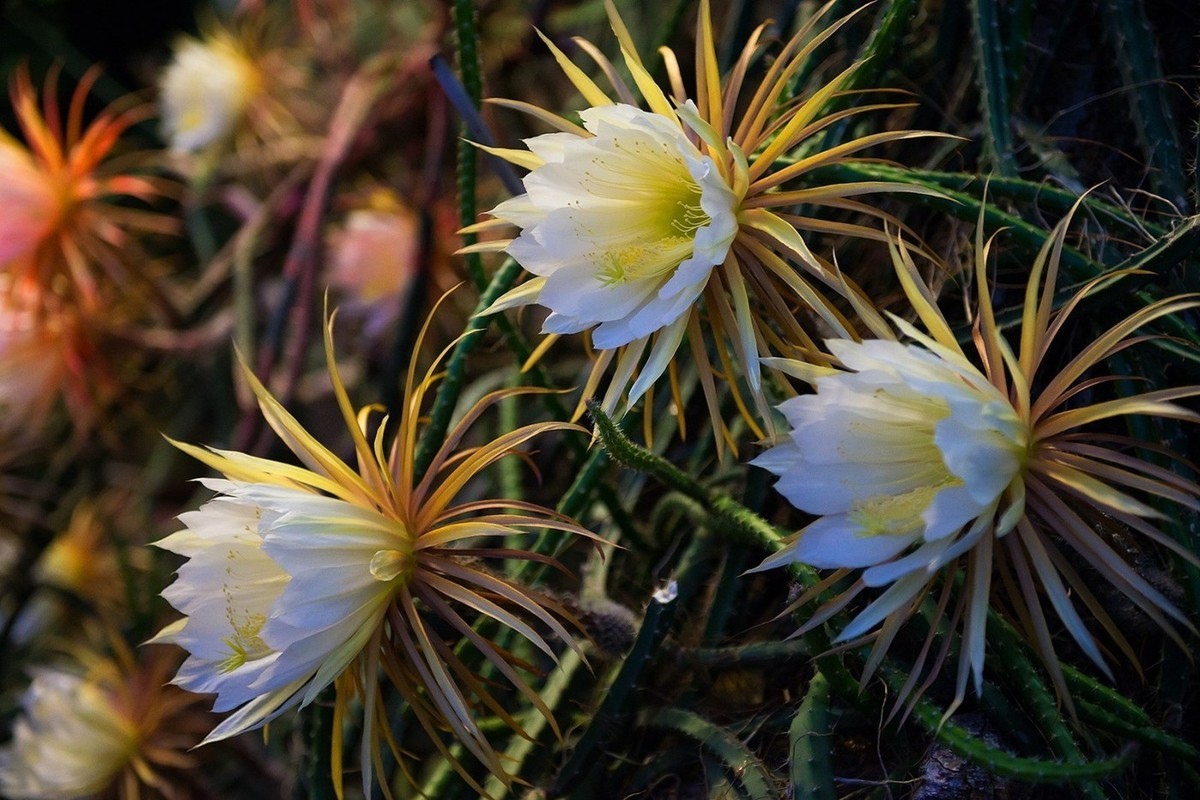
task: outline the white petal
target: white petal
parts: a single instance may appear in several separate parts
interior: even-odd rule
[[[943,487],[934,495],[922,515],[925,526],[924,537],[928,540],[936,540],[957,533],[968,523],[980,516],[984,511],[995,506],[976,504],[969,489],[965,485]]]
[[[939,422],[935,434],[935,441],[950,472],[963,481],[975,503],[980,505],[991,503],[1012,481],[1020,466],[1019,454],[1013,442],[998,434],[993,410],[989,407],[976,405],[973,414],[956,413]]]
[[[884,586],[918,570],[925,570],[942,556],[953,540],[943,539],[938,541],[924,543],[911,553],[893,561],[872,566],[863,572],[862,579],[867,586],[874,587]]]
[[[842,568],[868,567],[890,559],[901,552],[918,539],[919,533],[914,531],[892,535],[880,534],[862,536],[860,527],[843,513],[821,517],[802,530],[794,546],[796,560],[814,567],[831,569]]]

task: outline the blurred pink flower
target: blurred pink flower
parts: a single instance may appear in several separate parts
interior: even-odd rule
[[[348,215],[343,226],[330,236],[328,282],[341,296],[344,310],[363,317],[366,333],[373,337],[395,322],[417,277],[420,254],[420,221],[416,214],[387,196],[380,200],[373,198],[372,207],[356,209]]]
[[[22,280],[15,289],[0,283],[0,434],[7,438],[18,438],[37,434],[42,428],[58,396],[63,393],[73,417],[82,416],[75,421],[85,423],[91,418],[89,392],[83,378],[83,357],[78,321],[74,314],[57,307],[47,308],[37,287]]]

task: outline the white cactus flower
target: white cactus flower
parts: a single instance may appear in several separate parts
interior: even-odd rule
[[[60,669],[47,668],[37,671],[22,701],[22,715],[15,724],[12,743],[0,751],[0,794],[18,800],[57,800],[87,796],[102,791],[127,764],[138,748],[140,735],[137,724],[120,711],[111,694],[102,686],[80,674]]]
[[[211,733],[206,741],[219,740],[263,724],[298,704],[307,704],[355,659],[381,621],[391,595],[391,574],[377,566],[402,544],[406,533],[380,514],[340,500],[285,487],[225,480],[206,480],[203,484],[221,494],[198,510],[180,515],[187,529],[162,540],[158,545],[190,559],[180,567],[178,579],[162,595],[187,617],[160,633],[156,641],[177,643],[191,653],[173,682],[193,692],[218,694],[213,710],[220,712],[242,707]]]
[[[599,349],[616,348],[647,336],[680,319],[699,298],[714,267],[722,264],[738,231],[737,206],[740,200],[726,183],[712,158],[700,152],[676,121],[628,105],[618,104],[580,112],[590,138],[554,133],[525,140],[529,150],[545,162],[525,177],[526,194],[499,205],[492,215],[523,227],[506,251],[539,279],[537,302],[553,311],[544,324],[545,333],[576,333],[593,327],[592,340]]]
[[[955,537],[970,521],[995,510],[1001,494],[1017,474],[1029,444],[1029,430],[1003,395],[979,373],[916,346],[881,340],[829,341],[830,352],[848,369],[816,379],[817,393],[791,398],[779,407],[793,429],[783,441],[751,462],[781,476],[776,488],[797,508],[820,517],[802,531],[794,546],[776,555],[763,567],[796,561],[823,568],[867,568],[863,579],[868,586],[880,586],[927,565],[932,558],[915,558],[898,568],[889,562],[913,544],[924,544],[923,557],[954,550]]]
[[[977,367],[958,342],[902,244],[890,246],[898,278],[927,333],[895,316],[892,323],[914,344],[901,343],[888,328],[877,329],[884,338],[860,342],[830,339],[826,344],[838,368],[773,358],[773,367],[813,385],[816,391],[779,405],[792,430],[753,462],[781,477],[776,488],[796,507],[817,517],[757,570],[798,562],[839,571],[833,582],[861,569],[858,579],[812,615],[818,625],[866,588],[888,587],[839,632],[838,642],[873,634],[875,643],[865,671],[869,677],[901,627],[932,593],[962,633],[955,706],[963,699],[969,677],[982,689],[989,610],[1005,609],[1036,647],[1064,701],[1070,703],[1043,606],[1042,595],[1080,648],[1102,671],[1109,672],[1101,647],[1076,605],[1082,601],[1116,647],[1136,663],[1136,654],[1064,553],[1069,550],[1183,645],[1174,624],[1191,627],[1185,615],[1092,529],[1091,521],[1103,514],[1150,541],[1195,559],[1151,523],[1163,514],[1128,492],[1156,495],[1192,509],[1199,507],[1200,486],[1135,457],[1126,443],[1087,430],[1096,421],[1140,414],[1200,422],[1200,415],[1173,402],[1200,394],[1200,386],[1186,386],[1070,406],[1066,403],[1097,382],[1084,379],[1089,370],[1137,339],[1136,331],[1156,319],[1196,307],[1193,296],[1162,299],[1117,322],[1054,375],[1040,375],[1050,345],[1066,317],[1095,286],[1089,283],[1061,310],[1053,310],[1058,258],[1070,216],[1055,228],[1033,265],[1026,291],[1017,353],[998,327],[988,293],[986,241],[977,232],[975,278],[978,288]],[[939,627],[935,620],[908,683],[897,694],[896,707],[921,693],[915,686]],[[961,574],[962,583],[937,578]]]
[[[853,78],[857,64],[799,98],[791,81],[815,48],[854,14],[835,21],[825,33],[816,28],[826,10],[814,15],[777,53],[775,63],[755,86],[746,79],[766,25],[751,35],[735,69],[721,76],[708,0],[698,4],[694,82],[687,86],[675,55],[666,50],[670,86],[657,84],[612,1],[604,3],[632,84],[617,78],[618,70],[595,46],[580,44],[613,82],[612,92],[604,90],[549,40],[542,38],[588,107],[578,113],[583,124],[522,101],[496,100],[498,104],[527,113],[557,131],[525,140],[526,149],[482,148],[525,170],[524,193],[493,208],[490,219],[462,229],[464,235],[519,227],[517,237],[469,243],[461,253],[506,252],[532,276],[489,306],[488,313],[535,304],[548,309],[542,354],[556,336],[587,333],[597,353],[582,395],[591,397],[612,368],[600,405],[609,412],[635,404],[670,370],[681,347],[689,351],[698,371],[719,450],[734,442],[720,411],[717,379],[729,389],[752,434],[764,439],[771,415],[759,367],[760,356],[809,352],[821,358],[805,326],[817,322],[842,338],[858,338],[853,326],[826,293],[839,294],[879,325],[884,324],[856,283],[818,251],[810,233],[880,239],[873,228],[797,215],[797,206],[843,208],[861,193],[929,191],[894,182],[794,185],[815,168],[855,160],[859,151],[927,133],[899,130],[861,136],[825,150],[814,136],[834,120],[828,101]],[[784,156],[800,152],[806,155],[793,163]],[[745,378],[748,403],[737,378]],[[889,214],[872,212],[887,223]]]
[[[379,683],[384,678],[414,710],[426,731],[448,730],[492,773],[508,781],[504,765],[475,718],[476,708],[496,709],[498,702],[487,680],[474,678],[444,638],[444,630],[461,632],[514,690],[531,699],[553,725],[552,716],[501,646],[474,634],[467,619],[485,615],[510,628],[549,658],[557,657],[547,638],[578,647],[559,617],[569,618],[557,603],[477,563],[495,559],[542,560],[535,554],[486,542],[547,528],[592,538],[592,534],[572,520],[531,503],[477,498],[457,503],[458,494],[481,472],[537,436],[554,431],[582,429],[567,423],[542,422],[525,425],[470,450],[458,449],[471,422],[493,403],[523,393],[520,389],[495,391],[483,398],[445,439],[420,477],[415,465],[424,397],[437,380],[438,361],[419,380],[414,367],[406,378],[403,411],[393,445],[366,439],[371,408],[355,411],[335,366],[331,329],[327,325],[325,343],[329,373],[344,423],[355,448],[354,467],[319,442],[290,415],[243,363],[244,374],[266,418],[304,467],[241,453],[174,443],[225,477],[202,481],[219,495],[196,511],[180,515],[186,528],[157,544],[187,558],[163,596],[186,617],[162,629],[155,641],[180,644],[189,654],[173,682],[195,692],[217,694],[214,711],[233,711],[204,741],[217,741],[263,725],[289,709],[309,705],[325,687],[334,686],[335,716],[346,714],[353,701],[362,702],[363,734],[360,762],[364,791],[369,794],[385,745],[399,762],[406,758],[389,734]],[[469,781],[474,780],[456,758],[451,765]],[[331,775],[340,792],[342,773]],[[340,757],[340,737],[330,747]]]
[[[228,138],[238,126],[259,85],[258,70],[232,37],[224,34],[207,39],[183,38],[176,46],[172,61],[163,72],[160,82],[160,100],[164,131],[172,150],[179,153],[196,153]]]

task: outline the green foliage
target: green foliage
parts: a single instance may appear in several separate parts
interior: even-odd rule
[[[544,3],[400,2],[433,33],[411,52],[395,47],[355,131],[339,150],[328,145],[339,94],[316,94],[297,162],[277,170],[271,146],[255,152],[239,185],[216,167],[179,182],[171,195],[184,237],[149,248],[166,265],[165,312],[118,345],[148,349],[129,380],[143,395],[108,398],[104,431],[69,434],[61,423],[50,447],[3,461],[1,534],[20,540],[19,557],[0,585],[0,705],[6,737],[29,666],[46,662],[49,647],[21,632],[47,597],[95,622],[105,619],[89,599],[38,584],[34,566],[81,498],[116,483],[126,493],[115,536],[122,615],[104,634],[139,643],[165,622],[161,590],[178,564],[159,554],[147,566],[141,546],[174,530],[173,517],[197,505],[183,481],[196,477],[155,432],[268,454],[272,439],[234,379],[226,344],[232,336],[250,363],[270,367],[289,407],[321,429],[332,398],[311,367],[327,231],[376,183],[420,207],[420,275],[400,317],[352,357],[355,396],[393,398],[411,359],[421,371],[442,346],[448,350],[414,461],[423,474],[472,398],[514,384],[548,391],[504,399],[482,423],[490,435],[581,411],[593,435],[573,429],[503,461],[463,489],[474,496],[537,502],[583,522],[604,541],[588,549],[560,530],[538,530],[477,547],[519,547],[535,556],[495,574],[534,590],[595,641],[552,658],[483,617],[472,628],[503,651],[504,666],[466,651],[451,628],[432,633],[482,685],[502,684],[509,665],[527,675],[559,728],[517,691],[497,690],[495,705],[473,707],[512,779],[489,774],[417,722],[411,705],[389,697],[390,732],[421,767],[411,776],[388,759],[380,782],[399,798],[552,797],[856,798],[884,782],[897,797],[917,783],[930,746],[936,742],[1036,798],[1189,797],[1200,777],[1197,676],[1191,656],[1117,599],[1097,599],[1127,635],[1140,661],[1104,677],[1069,643],[1062,651],[1062,697],[1022,633],[1018,611],[997,606],[987,620],[987,668],[981,697],[955,698],[952,678],[909,681],[924,638],[905,629],[864,683],[873,641],[835,639],[874,588],[839,607],[828,606],[856,581],[797,563],[767,573],[748,572],[812,521],[771,491],[765,472],[746,465],[782,427],[777,415],[762,442],[744,421],[748,384],[733,379],[740,354],[712,345],[681,349],[674,369],[635,408],[612,414],[578,392],[597,353],[572,335],[541,351],[540,312],[482,314],[524,275],[514,258],[451,252],[493,234],[455,236],[511,192],[480,156],[481,131],[503,148],[546,131],[544,122],[483,103],[484,97],[513,97],[577,121],[577,94],[530,32],[535,25],[606,88],[606,64],[573,48],[572,36],[590,40],[617,65],[610,72],[633,86],[598,0]],[[1028,267],[1078,201],[1077,223],[1063,249],[1056,309],[1091,281],[1100,286],[1046,356],[1055,363],[1117,319],[1172,295],[1200,291],[1200,225],[1195,60],[1200,14],[1145,0],[840,1],[825,20],[859,11],[790,76],[790,104],[856,62],[862,64],[816,115],[839,114],[784,162],[886,131],[927,128],[960,138],[891,140],[858,161],[820,166],[798,179],[796,189],[878,182],[918,188],[922,193],[849,194],[828,205],[797,203],[805,241],[899,317],[910,319],[881,238],[847,233],[887,228],[930,258],[920,263],[962,344],[975,335],[969,230],[979,219],[994,243],[996,325],[1015,334]],[[243,761],[267,776],[294,775],[295,796],[334,797],[334,763],[357,764],[357,722],[337,723],[327,694],[300,718],[274,721],[269,743],[213,744],[207,795],[250,798],[261,787],[237,788]],[[1200,382],[1200,317],[1191,309],[1147,325],[1145,346],[1121,352],[1071,402]],[[86,75],[93,50],[74,40],[61,3],[8,3],[0,13],[0,67],[8,77],[26,53],[39,79],[54,58],[73,81]],[[730,69],[761,12],[776,18],[743,66],[749,84],[771,70],[782,43],[818,10],[816,2],[715,3],[716,51]],[[1112,519],[1087,520],[1151,582],[1195,617],[1200,611],[1200,565],[1152,546]],[[691,57],[695,4],[682,0],[646,5],[624,2],[647,72],[666,83],[674,70],[657,45]],[[1145,416],[1099,427],[1165,471],[1195,481],[1195,464],[1166,455],[1199,453],[1196,432],[1174,420]],[[473,116],[461,129],[423,65],[438,51],[448,53]],[[1200,546],[1200,517],[1162,498],[1149,498],[1167,535],[1193,555]],[[134,58],[97,82],[95,97],[115,102],[147,68]],[[428,334],[437,347],[413,354],[413,334],[433,298],[457,283]],[[359,67],[339,52],[306,77],[341,89]],[[951,615],[962,599],[962,578],[947,577],[922,598],[926,629],[944,586]],[[941,624],[928,658],[954,664],[963,644]],[[132,138],[140,149],[162,144],[155,121],[138,120]],[[775,376],[764,383],[773,404],[803,389]],[[700,407],[710,395],[732,432],[726,442]],[[363,19],[384,20],[387,4],[354,0]],[[311,29],[315,41],[345,21],[332,14]],[[712,361],[715,387],[692,365],[700,355]],[[362,41],[397,42],[383,23]],[[149,64],[167,51],[164,42],[137,57]],[[804,325],[813,315],[778,301]],[[331,743],[345,740],[344,758],[330,758]],[[171,174],[161,152],[152,174]]]
[[[833,742],[829,711],[829,685],[821,673],[817,672],[810,681],[808,690],[789,728],[789,756],[791,765],[790,776],[792,789],[794,797],[806,797],[815,800],[832,800],[836,795],[832,767]]]

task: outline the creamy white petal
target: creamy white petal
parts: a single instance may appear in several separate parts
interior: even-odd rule
[[[935,540],[956,534],[969,522],[976,518],[987,509],[994,508],[994,504],[981,505],[975,501],[970,490],[964,485],[949,484],[939,489],[933,494],[921,515],[924,525],[924,537],[928,540]]]
[[[884,586],[912,573],[927,569],[930,564],[936,562],[951,544],[951,540],[944,539],[925,543],[912,552],[894,560],[874,565],[864,570],[862,577],[864,583],[870,587]]]
[[[544,212],[526,195],[519,195],[503,202],[491,210],[491,215],[499,219],[512,223],[521,227],[527,227],[536,223],[544,216]]]
[[[848,463],[809,465],[797,470],[795,463],[780,478],[775,488],[796,507],[812,514],[831,514],[848,512],[856,506],[880,495],[894,496],[911,492],[928,484],[929,476],[938,474],[921,466],[902,463],[884,464]]]
[[[882,594],[865,609],[857,615],[845,629],[834,639],[834,643],[852,640],[869,632],[889,615],[913,600],[926,584],[926,576],[916,573],[912,573],[895,582]]]
[[[1009,439],[1004,434],[1011,421],[1016,419],[1015,414],[1007,403],[999,410],[994,403],[975,407],[973,414],[957,413],[939,421],[934,438],[949,471],[964,482],[974,502],[980,505],[990,503],[1009,485],[1020,464],[1020,455],[1026,443],[1021,439]]]
[[[967,362],[901,342],[830,340],[827,347],[848,371],[816,374],[816,393],[793,398],[778,406],[792,428],[785,439],[753,462],[780,476],[776,488],[795,506],[818,517],[782,552],[768,561],[775,565],[795,560],[820,568],[865,568],[861,579],[870,587],[892,585],[838,637],[843,641],[865,633],[912,600],[935,571],[994,534],[994,519],[1002,495],[1017,484],[1029,438],[1028,429],[1006,398]]]
[[[227,138],[239,124],[258,86],[260,79],[254,66],[230,37],[223,36],[206,40],[184,39],[177,45],[172,61],[163,72],[160,87],[161,115],[165,132],[173,150],[180,152],[196,152]]]

